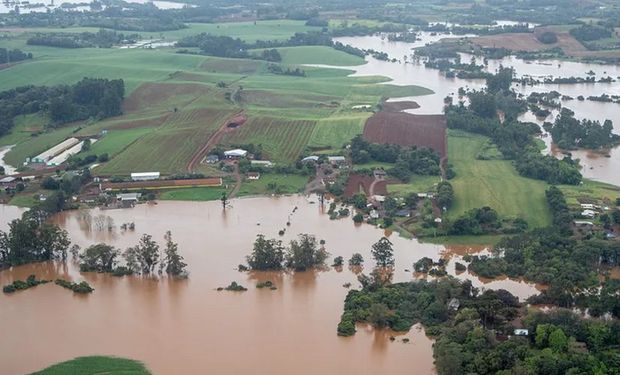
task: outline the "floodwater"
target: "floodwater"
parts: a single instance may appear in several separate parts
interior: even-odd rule
[[[10,175],[15,173],[16,172],[16,168],[6,163],[4,160],[5,155],[11,150],[14,145],[10,145],[8,146],[0,146],[0,167],[4,167],[4,171],[6,175]]]
[[[485,86],[484,80],[466,80],[455,78],[446,78],[438,70],[426,68],[424,64],[411,58],[413,48],[435,42],[443,38],[459,38],[463,36],[442,34],[419,33],[421,40],[414,43],[400,42],[392,42],[380,36],[344,37],[335,39],[358,48],[382,51],[402,61],[396,63],[376,60],[370,56],[366,58],[367,64],[348,68],[355,71],[354,76],[367,76],[380,75],[390,78],[392,84],[403,85],[417,85],[431,89],[436,92],[430,95],[407,98],[398,98],[398,100],[412,100],[420,104],[420,108],[407,110],[407,112],[422,114],[438,114],[443,112],[444,98],[450,95],[456,103],[458,88],[480,89]],[[487,70],[493,72],[501,66],[514,68],[518,77],[528,76],[542,80],[548,77],[588,77],[588,72],[593,72],[597,80],[609,76],[619,81],[610,83],[552,84],[544,84],[532,86],[514,85],[516,91],[527,96],[532,92],[545,92],[556,91],[574,98],[580,96],[620,95],[620,65],[605,65],[555,60],[541,60],[525,61],[512,56],[496,60],[489,60]],[[620,175],[617,171],[620,164],[620,148],[617,147],[602,154],[586,150],[572,151],[573,157],[581,159],[582,174],[587,178],[620,186]],[[574,111],[577,118],[602,121],[609,119],[613,121],[616,134],[620,134],[620,104],[589,101],[580,101],[576,100],[562,100],[563,106]],[[462,54],[462,61],[466,62],[471,61],[472,55]],[[482,59],[477,57],[476,62],[482,65]],[[531,113],[522,118],[532,118]],[[405,55],[409,63],[403,63]],[[534,121],[542,125],[541,119]],[[545,121],[553,121],[552,116]]]
[[[15,10],[16,5],[19,6],[20,13],[41,12],[45,12],[49,9],[61,8],[61,4],[79,4],[78,6],[70,8],[71,10],[78,11],[88,11],[91,9],[90,5],[90,1],[70,0],[35,0],[25,1],[3,0],[0,4],[0,13],[8,13]],[[151,3],[160,9],[180,9],[186,6],[192,6],[187,4],[178,2],[157,0],[125,0],[129,3],[135,3],[144,4]]]
[[[343,284],[350,283],[357,288],[356,274],[347,268],[295,273],[241,273],[235,270],[249,252],[257,233],[276,238],[280,229],[287,228],[283,241],[288,241],[300,233],[311,233],[326,241],[326,248],[333,257],[340,255],[347,259],[357,251],[366,259],[366,271],[372,267],[370,248],[385,232],[369,225],[355,226],[350,219],[331,221],[313,198],[294,196],[277,198],[253,198],[232,200],[233,207],[223,212],[219,202],[162,202],[152,205],[140,205],[132,209],[69,211],[57,216],[54,221],[69,231],[71,239],[82,247],[103,241],[122,249],[135,244],[142,233],[149,233],[162,242],[165,231],[170,230],[189,266],[189,280],[157,280],[134,277],[116,278],[106,275],[79,272],[75,264],[43,263],[18,267],[0,272],[0,286],[36,273],[38,278],[87,280],[96,290],[89,296],[77,296],[66,290],[51,284],[0,297],[0,331],[11,340],[0,340],[0,360],[4,374],[21,374],[78,356],[96,354],[124,356],[144,361],[155,374],[192,373],[238,374],[246,372],[281,374],[351,374],[429,374],[433,372],[432,342],[418,326],[404,336],[360,325],[354,338],[340,338],[335,333],[347,291]],[[424,244],[391,235],[396,257],[395,281],[413,280],[412,264],[421,257],[460,259],[458,251],[438,245]],[[473,285],[487,288],[502,287],[523,298],[538,292],[534,285],[508,280],[488,283],[470,274]],[[249,288],[247,292],[216,292],[216,287],[228,285],[233,280]],[[0,205],[3,223],[21,215],[21,210]],[[256,281],[272,280],[279,287],[276,291],[255,289]],[[123,231],[117,228],[128,222],[135,222],[135,231]],[[482,248],[471,248],[470,252],[486,251]],[[111,232],[106,228],[109,222],[115,227]],[[410,339],[409,343],[402,343],[403,336]],[[447,268],[454,271],[452,261]],[[446,252],[457,251],[449,257]]]

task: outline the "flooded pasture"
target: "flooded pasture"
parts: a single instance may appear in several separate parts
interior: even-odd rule
[[[83,247],[102,241],[123,249],[136,244],[142,233],[152,234],[162,244],[164,231],[170,230],[189,266],[189,280],[154,279],[135,277],[116,278],[105,274],[81,273],[74,263],[41,263],[18,267],[0,272],[1,286],[35,273],[38,278],[86,280],[96,289],[91,295],[81,296],[49,283],[11,295],[0,295],[0,330],[11,339],[0,342],[0,359],[5,374],[22,374],[77,356],[97,354],[123,356],[143,361],[155,374],[196,373],[236,374],[260,369],[261,373],[285,374],[346,373],[371,374],[428,374],[433,372],[432,342],[418,326],[404,336],[412,341],[403,344],[400,334],[359,325],[356,336],[348,338],[337,337],[336,330],[347,291],[342,284],[351,283],[357,288],[356,274],[347,268],[293,273],[239,272],[235,269],[250,251],[257,233],[276,238],[280,229],[287,228],[283,240],[288,241],[300,233],[310,233],[325,241],[332,258],[339,255],[347,259],[357,251],[365,257],[367,271],[373,267],[369,247],[385,233],[369,225],[355,226],[350,219],[331,221],[313,198],[295,197],[238,199],[232,202],[233,207],[223,212],[220,203],[168,202],[140,205],[132,209],[67,211],[55,217],[55,222],[67,230],[73,242]],[[464,255],[461,249],[452,249],[397,237],[394,233],[389,239],[394,243],[396,263],[394,281],[415,280],[411,265],[421,257],[451,259],[447,269],[454,275],[454,261]],[[538,292],[534,285],[512,280],[487,281],[465,273],[456,277],[470,279],[477,287],[504,288],[523,298]],[[6,229],[8,221],[19,216],[23,210],[1,205],[2,228]],[[216,287],[228,285],[233,280],[249,288],[247,292],[217,292]],[[268,280],[274,282],[278,290],[256,289],[255,283]],[[135,231],[119,229],[122,223],[135,222]],[[482,248],[468,248],[470,253],[486,251]],[[398,337],[393,343],[390,336]]]
[[[460,87],[479,90],[485,87],[485,80],[468,80],[456,78],[447,78],[438,70],[425,67],[423,63],[412,58],[414,48],[439,41],[443,38],[460,38],[465,37],[447,34],[419,32],[420,40],[414,43],[390,41],[380,36],[342,37],[334,40],[363,49],[372,49],[385,52],[392,58],[397,58],[400,62],[381,61],[371,57],[366,58],[367,64],[346,68],[355,71],[354,76],[385,76],[391,79],[391,83],[399,85],[416,85],[432,89],[435,94],[406,98],[398,98],[398,100],[412,100],[420,104],[419,108],[406,111],[418,114],[443,114],[444,98],[451,95],[458,102],[457,92]],[[555,91],[575,99],[561,101],[562,106],[574,111],[576,118],[602,121],[609,119],[613,121],[615,132],[620,134],[620,104],[576,99],[580,95],[586,98],[590,96],[611,95],[620,95],[620,82],[598,83],[558,84],[541,84],[530,86],[514,85],[516,92],[526,96],[533,92],[548,92]],[[596,80],[607,77],[620,81],[620,66],[556,60],[537,60],[527,61],[511,56],[488,61],[487,71],[494,72],[501,66],[514,68],[518,77],[530,77],[541,80],[550,77],[559,77],[563,78],[576,77],[585,78],[593,73]],[[602,153],[585,150],[573,151],[573,157],[581,160],[583,175],[587,178],[620,186],[620,175],[617,171],[620,164],[620,146]],[[473,55],[461,54],[463,63],[470,61]],[[483,58],[474,58],[477,64],[483,64]],[[526,114],[522,119],[535,117],[531,114]],[[554,121],[552,115],[544,121]],[[543,120],[534,120],[542,125]]]

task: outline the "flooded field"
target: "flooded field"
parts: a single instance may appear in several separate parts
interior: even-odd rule
[[[250,251],[256,234],[276,237],[280,229],[287,228],[286,242],[300,233],[311,233],[324,240],[332,257],[340,255],[347,259],[355,252],[360,252],[366,260],[366,272],[373,268],[369,247],[383,235],[383,231],[368,225],[355,226],[350,219],[331,221],[311,197],[234,199],[232,208],[223,213],[220,203],[164,202],[154,205],[140,205],[133,209],[98,211],[71,211],[60,214],[54,221],[69,231],[71,239],[82,247],[104,241],[122,249],[135,244],[142,233],[149,233],[162,243],[164,231],[170,230],[189,266],[189,280],[158,280],[133,277],[117,278],[102,274],[80,273],[75,264],[45,263],[18,267],[0,272],[0,284],[6,284],[34,273],[40,278],[52,279],[59,277],[75,280],[86,280],[96,289],[92,295],[80,296],[51,284],[0,297],[0,330],[13,339],[0,341],[0,361],[3,365],[3,374],[21,374],[81,355],[98,354],[124,356],[144,361],[155,374],[198,373],[236,374],[261,369],[261,373],[284,374],[348,373],[369,374],[428,374],[433,372],[432,341],[419,326],[405,335],[412,340],[405,345],[396,333],[359,326],[357,335],[350,338],[337,337],[336,330],[347,291],[342,285],[349,282],[357,287],[356,274],[347,268],[297,273],[239,273],[236,268]],[[420,257],[449,258],[448,271],[454,275],[454,262],[465,254],[485,251],[483,247],[448,247],[420,243],[394,235],[389,238],[394,243],[396,263],[395,281],[413,280],[412,265]],[[464,272],[457,277],[471,279],[475,286],[505,288],[523,298],[538,292],[534,285],[512,280],[483,280]],[[20,209],[0,205],[1,228],[6,228],[6,222],[22,214]],[[233,280],[249,288],[247,292],[217,292],[215,288],[228,285]],[[257,281],[272,280],[279,289],[273,291],[254,288]],[[118,228],[126,222],[135,222],[136,231],[123,231]],[[113,221],[112,232],[97,223]],[[389,336],[397,336],[397,341],[390,342]]]
[[[402,60],[398,62],[381,61],[370,57],[366,58],[368,64],[347,68],[355,71],[354,76],[370,76],[379,75],[389,77],[395,85],[419,85],[433,90],[436,94],[407,98],[400,98],[397,100],[412,100],[420,104],[420,108],[412,109],[406,111],[418,114],[438,114],[443,112],[444,98],[450,96],[458,100],[456,96],[459,88],[482,89],[485,85],[484,80],[467,80],[456,78],[447,78],[438,70],[426,68],[423,63],[415,61],[410,57],[414,48],[438,41],[443,38],[461,38],[462,36],[442,34],[433,35],[422,31],[419,35],[421,40],[414,43],[400,42],[393,42],[379,36],[345,37],[335,39],[345,44],[364,49],[372,49],[385,52],[391,57]],[[620,66],[585,63],[556,60],[542,60],[526,61],[511,56],[501,59],[489,60],[487,71],[494,72],[501,66],[514,68],[518,77],[529,76],[541,80],[548,77],[589,77],[588,73],[593,73],[597,80],[609,76],[618,81],[620,74]],[[573,156],[580,159],[583,167],[582,173],[587,178],[620,186],[620,175],[617,171],[620,161],[620,148],[617,147],[602,154],[585,150],[573,152]],[[543,84],[532,86],[514,85],[515,90],[527,96],[533,92],[548,92],[555,91],[574,98],[580,96],[620,95],[620,82],[607,83],[553,84]],[[563,106],[574,111],[576,118],[602,121],[609,119],[613,121],[616,134],[620,134],[620,104],[591,101],[580,101],[576,100],[562,100]],[[472,55],[462,54],[462,62],[471,61]],[[481,58],[476,58],[477,65],[483,63]],[[553,121],[553,117],[549,117],[545,121]],[[534,120],[542,125],[543,120]],[[528,113],[529,119],[533,117]]]

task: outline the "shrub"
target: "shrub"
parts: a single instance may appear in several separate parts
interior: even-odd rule
[[[230,291],[247,291],[247,288],[246,288],[234,281],[232,283],[223,289],[225,290]],[[223,290],[220,288],[218,288],[218,290]]]
[[[359,266],[363,265],[364,260],[361,254],[359,253],[354,253],[350,259],[349,260],[349,266]]]
[[[341,336],[346,337],[354,335],[356,331],[354,322],[350,319],[346,318],[343,316],[341,321],[339,323],[337,329],[338,336]]]
[[[356,223],[362,223],[364,218],[363,219],[363,215],[361,213],[357,213],[357,214],[353,216],[353,221]]]
[[[341,267],[343,265],[344,261],[343,257],[342,256],[338,256],[334,258],[333,267]]]
[[[264,281],[266,282],[261,282],[257,283],[256,287],[260,289],[265,288],[270,288],[274,287],[274,284],[270,281]]]

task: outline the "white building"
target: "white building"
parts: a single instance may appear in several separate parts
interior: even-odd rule
[[[596,212],[592,210],[584,210],[583,212],[582,210],[581,216],[589,218],[594,218],[596,216]]]
[[[313,155],[306,157],[301,160],[302,163],[313,162],[315,163],[318,162],[319,158],[319,156]]]
[[[160,172],[141,172],[137,173],[131,173],[131,179],[134,181],[141,181],[156,180],[160,178]]]
[[[30,160],[35,163],[46,163],[55,157],[74,146],[80,142],[79,139],[73,137],[69,138],[53,147],[34,157]]]
[[[247,157],[248,151],[241,149],[232,149],[234,150],[229,150],[224,152],[224,156],[227,158],[235,159]]]
[[[271,161],[265,160],[251,160],[251,165],[254,166],[264,167],[268,168],[273,167],[273,163]]]
[[[328,156],[327,158],[329,163],[336,165],[340,165],[346,163],[346,158],[343,156]]]

